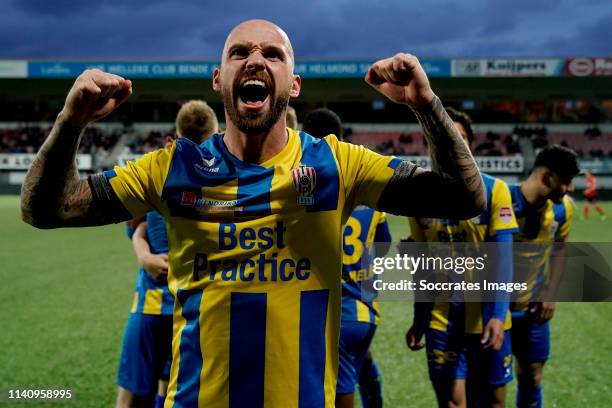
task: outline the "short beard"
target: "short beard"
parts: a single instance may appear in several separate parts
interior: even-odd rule
[[[288,105],[290,96],[288,90],[278,95],[275,99],[271,100],[270,110],[265,115],[253,114],[240,115],[237,110],[236,105],[232,99],[232,93],[226,90],[221,93],[225,109],[231,122],[242,132],[246,134],[261,134],[270,130],[278,121],[284,113]],[[272,94],[268,97],[272,98]]]

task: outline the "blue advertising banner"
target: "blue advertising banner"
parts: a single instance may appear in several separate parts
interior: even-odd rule
[[[28,62],[28,77],[33,78],[73,78],[77,76],[86,69],[97,68],[104,71],[129,78],[212,78],[212,73],[214,69],[218,64],[214,62],[189,62],[185,61],[169,62],[137,62],[115,61],[47,61],[43,62]]]
[[[95,68],[129,78],[212,78],[213,69],[218,66],[218,62],[176,61],[161,61],[157,62],[145,61],[45,61],[28,61],[27,68],[27,78],[75,78],[86,69]],[[316,61],[296,62],[295,73],[305,78],[362,78],[374,61]],[[423,60],[421,63],[427,74],[432,77],[443,77],[451,75],[451,60]]]
[[[361,61],[311,61],[303,62],[297,61],[294,72],[304,78],[360,78],[364,77],[368,69],[375,61],[373,60],[365,60]],[[451,76],[451,60],[422,60],[421,63],[428,76],[437,77]]]

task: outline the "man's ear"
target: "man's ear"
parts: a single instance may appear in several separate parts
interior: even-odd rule
[[[297,98],[299,95],[301,88],[301,77],[298,75],[294,75],[292,86],[289,94],[291,98]]]
[[[220,92],[221,87],[220,84],[220,72],[219,68],[215,68],[213,72],[213,80],[212,84],[213,86],[213,90],[216,92]]]
[[[168,134],[164,136],[164,147],[170,147],[168,146],[172,145],[173,141],[177,139],[180,136],[177,134],[171,134],[173,135]]]
[[[545,170],[541,172],[541,174],[540,179],[543,185],[544,185],[548,188],[551,188],[553,183],[552,182],[553,173],[548,170]]]

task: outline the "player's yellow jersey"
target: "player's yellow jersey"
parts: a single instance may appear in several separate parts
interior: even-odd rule
[[[518,225],[512,207],[511,195],[507,184],[501,180],[481,172],[486,190],[487,202],[487,208],[481,215],[468,220],[432,219],[421,219],[409,218],[411,237],[417,242],[470,242],[474,243],[492,241],[497,234],[506,233],[510,234],[518,231]],[[458,326],[463,327],[466,333],[482,333],[484,324],[491,316],[498,305],[487,303],[469,302],[463,303],[435,302],[433,308],[429,322],[429,328],[445,331]],[[503,313],[505,320],[505,329],[509,329],[511,325],[511,318],[506,302]]]
[[[519,243],[542,244],[533,246],[521,245],[517,246],[515,254],[518,259],[515,260],[516,268],[521,273],[520,280],[527,283],[527,290],[521,292],[511,305],[512,311],[526,311],[529,303],[536,300],[535,298],[547,281],[549,276],[549,259],[552,248],[549,244],[568,240],[573,210],[572,202],[570,196],[564,196],[562,202],[558,203],[548,200],[543,208],[538,210],[531,207],[524,197],[519,184],[511,184],[510,188],[514,210],[516,214],[520,231],[514,237],[514,241]]]
[[[377,256],[383,256],[387,253],[377,253],[376,249],[382,250],[382,246],[391,246],[391,237],[385,214],[365,206],[358,206],[350,216],[344,229],[344,247],[342,278],[342,320],[363,322],[378,325],[380,321],[380,312],[375,290],[371,288],[371,281],[374,277],[371,267],[371,260]],[[377,249],[375,242],[379,244]]]
[[[227,150],[221,134],[215,135],[199,146],[186,139],[178,139],[172,147],[148,154],[136,162],[106,173],[110,183],[118,197],[135,218],[154,208],[167,220],[169,249],[169,289],[176,297],[174,313],[173,357],[166,407],[333,407],[336,386],[341,303],[342,237],[343,226],[356,205],[361,203],[376,208],[379,197],[400,161],[374,153],[363,147],[340,142],[332,135],[320,140],[289,128],[287,145],[276,156],[258,165],[240,161]]]

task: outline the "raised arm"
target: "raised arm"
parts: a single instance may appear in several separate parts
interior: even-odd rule
[[[393,57],[376,62],[369,70],[365,79],[371,86],[394,102],[407,105],[412,109],[422,127],[429,146],[433,170],[427,171],[415,167],[412,163],[404,162],[398,166],[393,177],[385,189],[378,202],[379,210],[401,215],[446,218],[470,218],[480,213],[485,209],[486,201],[484,186],[477,166],[467,146],[445,110],[439,98],[433,93],[426,75],[417,58],[408,54],[398,54]]]
[[[105,178],[101,175],[85,180],[80,180],[76,165],[76,156],[83,131],[88,124],[109,114],[121,104],[132,92],[132,81],[94,69],[83,72],[76,80],[71,89],[51,131],[38,153],[26,175],[21,192],[21,216],[25,222],[39,228],[52,228],[100,225],[127,220],[131,218],[129,213],[116,197]]]

